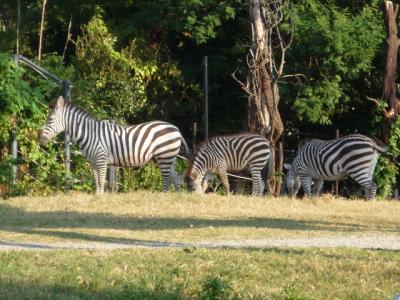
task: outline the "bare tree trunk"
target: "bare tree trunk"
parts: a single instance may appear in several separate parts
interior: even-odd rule
[[[38,55],[38,60],[41,61],[42,51],[43,32],[44,27],[45,11],[46,6],[47,2],[47,0],[43,0],[42,8],[41,21],[39,34],[39,38]]]
[[[19,42],[20,36],[19,38],[20,24],[21,13],[20,6],[20,0],[18,0],[17,3],[17,19],[16,36],[16,53],[18,56],[19,52]]]
[[[276,167],[275,171],[282,172],[283,162],[283,145],[279,144],[284,129],[283,124],[278,108],[280,97],[278,81],[282,74],[285,61],[285,52],[290,45],[291,40],[285,45],[278,26],[282,20],[283,0],[247,0],[251,25],[252,39],[252,45],[247,56],[247,64],[249,69],[246,84],[240,82],[233,73],[233,77],[242,85],[248,96],[248,130],[252,132],[257,132],[268,137],[274,146],[278,146],[275,165]],[[280,192],[280,183],[268,183],[270,187],[270,192],[276,194]]]
[[[400,41],[398,37],[397,19],[399,11],[399,5],[395,4],[391,1],[384,1],[383,12],[384,12],[387,37],[387,41],[385,65],[383,81],[382,99],[386,101],[388,105],[386,109],[383,110],[384,117],[384,121],[381,127],[381,133],[380,135],[384,143],[388,144],[390,136],[390,133],[393,121],[400,115],[400,99],[397,92],[398,86],[396,82],[397,74],[396,75],[397,67],[397,58]],[[377,99],[366,97],[379,106],[381,102]]]
[[[68,42],[70,41],[71,37],[72,18],[72,14],[71,14],[69,23],[68,27],[67,36],[63,52],[62,57],[63,60],[65,60],[66,50],[67,52]]]
[[[384,8],[385,22],[387,34],[387,43],[385,67],[383,81],[383,89],[382,98],[387,101],[388,107],[385,113],[385,122],[382,127],[382,138],[386,144],[388,143],[392,121],[400,114],[400,100],[397,94],[396,74],[397,66],[397,59],[399,43],[397,24],[397,19],[399,11],[399,4],[393,4],[392,1],[384,1]]]

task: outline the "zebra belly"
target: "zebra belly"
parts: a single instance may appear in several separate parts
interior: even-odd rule
[[[130,159],[127,158],[123,160],[119,161],[119,160],[112,157],[110,157],[109,160],[109,164],[114,166],[121,167],[138,167],[142,166],[146,164],[151,160],[150,158],[145,160],[139,161],[134,161],[134,162]]]
[[[316,179],[327,181],[334,181],[343,179],[347,177],[348,176],[347,172],[343,169],[341,168],[337,168],[333,174],[332,173],[322,174],[313,170],[309,170],[307,173],[308,176],[315,180]]]

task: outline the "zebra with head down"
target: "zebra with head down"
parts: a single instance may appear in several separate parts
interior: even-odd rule
[[[311,183],[314,182],[314,194],[319,194],[322,188],[324,180],[332,181],[343,179],[349,176],[364,188],[366,198],[371,199],[375,197],[377,187],[373,180],[373,175],[379,154],[387,151],[387,147],[377,145],[374,140],[366,136],[359,134],[353,134],[334,140],[327,141],[315,139],[306,142],[299,150],[297,155],[288,171],[286,178],[286,185],[289,196],[295,196],[301,187],[302,187],[306,196],[312,196]]]
[[[43,146],[56,135],[64,131],[70,135],[72,142],[76,143],[81,151],[88,161],[93,171],[96,185],[96,192],[100,194],[104,192],[104,187],[107,165],[137,167],[145,164],[154,159],[160,169],[163,179],[163,191],[168,190],[172,183],[176,190],[180,189],[181,178],[175,170],[175,164],[176,158],[182,145],[187,154],[189,153],[187,145],[180,132],[174,125],[161,121],[152,121],[133,126],[120,126],[107,121],[102,121],[95,118],[87,112],[60,97],[49,104],[49,114],[47,120],[40,133],[40,142]]]
[[[257,134],[244,133],[244,134],[231,135],[214,137],[204,142],[198,146],[190,161],[185,175],[185,179],[190,189],[199,192],[203,192],[205,187],[205,181],[209,178],[210,174],[218,174],[226,192],[229,193],[229,184],[227,176],[228,170],[233,172],[245,170],[249,170],[252,178],[252,195],[262,195],[265,187],[261,175],[261,170],[268,166],[268,175],[270,176],[274,167],[274,148],[266,138]]]

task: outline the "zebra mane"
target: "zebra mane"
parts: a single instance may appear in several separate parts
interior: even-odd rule
[[[64,99],[64,107],[68,108],[69,109],[75,109],[76,112],[79,112],[86,117],[93,120],[100,120],[94,116],[89,112],[85,109],[79,106],[75,105],[68,101],[65,101]],[[58,99],[56,98],[52,100],[51,100],[48,105],[50,109],[54,109],[56,107]]]
[[[84,117],[90,118],[90,119],[99,121],[101,120],[96,117],[91,114],[93,113],[91,113],[85,109],[79,106],[75,105],[70,102],[65,102],[65,104],[64,105],[70,108],[76,109],[74,110],[77,112],[83,113],[81,114],[86,116]]]

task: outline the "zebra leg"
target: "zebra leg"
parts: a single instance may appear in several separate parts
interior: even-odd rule
[[[107,163],[104,161],[98,161],[96,164],[97,182],[98,182],[96,194],[103,194],[104,192],[105,179],[106,175],[107,167]]]
[[[316,196],[320,195],[321,189],[322,191],[323,184],[323,180],[319,179],[315,179],[314,181],[313,194]]]
[[[374,181],[371,181],[371,185],[370,194],[368,199],[372,199],[375,198],[377,190],[377,186]]]
[[[182,179],[181,175],[180,175],[176,172],[175,167],[176,166],[172,165],[170,170],[170,174],[173,185],[174,185],[175,191],[180,191]]]
[[[364,190],[366,199],[369,200],[373,199],[375,196],[377,188],[376,184],[374,183],[372,178],[372,174],[369,170],[365,169],[361,170],[357,172],[351,173],[348,175],[357,182]]]
[[[252,179],[252,196],[262,195],[262,194],[264,190],[265,186],[262,180],[261,175],[259,171],[255,171],[251,173]]]
[[[160,169],[163,180],[163,192],[165,192],[169,190],[171,185],[173,182],[174,178],[172,172],[173,169],[175,174],[174,166],[176,158],[172,157],[161,157],[163,158],[157,157],[159,158],[155,158],[156,162]]]
[[[375,198],[377,189],[377,185],[371,180],[371,181],[368,185],[362,186],[364,187],[365,195],[366,199],[369,200],[373,200],[371,199]]]
[[[207,172],[204,177],[201,183],[201,188],[203,193],[205,193],[208,187],[208,183],[209,181],[213,176],[213,174]]]
[[[170,188],[172,181],[170,174],[170,169],[161,169],[161,173],[163,180],[163,192],[167,192]]]
[[[218,174],[220,178],[223,185],[224,189],[227,194],[229,194],[229,182],[227,177],[227,173],[225,165],[218,167]]]
[[[304,176],[300,175],[300,179],[301,185],[303,189],[304,193],[307,197],[311,197],[311,178],[307,176]]]
[[[91,164],[91,166],[94,178],[96,190],[96,194],[99,194],[99,186],[98,175],[97,170],[95,165]]]

